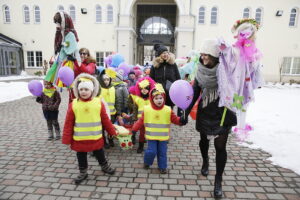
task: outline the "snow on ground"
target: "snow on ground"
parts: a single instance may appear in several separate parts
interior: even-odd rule
[[[0,77],[0,81],[4,81],[15,80],[20,80],[24,79],[35,78],[39,76],[28,75],[24,70],[23,72],[22,70],[21,75],[12,76]]]
[[[275,164],[292,170],[299,174],[300,174],[300,128],[300,122],[299,118],[300,112],[300,85],[281,85],[267,84],[266,86],[255,91],[255,101],[250,104],[247,115],[247,121],[254,129],[249,135],[245,142],[240,145],[251,147],[249,148],[259,148],[273,155],[269,159]],[[19,99],[31,95],[27,87],[28,83],[26,82],[0,82],[0,103]]]

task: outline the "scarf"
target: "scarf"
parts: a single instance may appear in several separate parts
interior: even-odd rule
[[[50,98],[52,97],[56,90],[57,89],[53,87],[53,88],[48,89],[44,88],[43,91],[44,94]]]
[[[218,98],[218,88],[216,70],[217,72],[218,65],[212,68],[208,68],[204,66],[202,65],[204,64],[199,63],[198,68],[197,74],[196,75],[196,79],[198,82],[199,87],[202,88],[202,97],[201,95],[202,101],[202,108],[206,107],[208,104],[214,101]]]

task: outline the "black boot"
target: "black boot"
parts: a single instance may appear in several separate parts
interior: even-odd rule
[[[80,170],[80,172],[78,176],[74,179],[76,185],[79,184],[88,177],[87,170],[88,169],[84,169]]]
[[[139,147],[138,145],[137,153],[142,153],[144,148],[144,142],[139,142]]]
[[[53,130],[48,130],[48,139],[47,140],[49,141],[54,139],[53,132]]]
[[[222,176],[215,176],[214,191],[214,197],[217,198],[221,198],[222,196]]]
[[[102,166],[101,164],[102,171],[105,173],[112,175],[115,173],[115,169],[110,166],[106,161]]]
[[[209,166],[209,157],[205,158],[203,158],[203,162],[201,170],[201,174],[204,176],[207,176],[209,172],[209,168],[208,170]]]
[[[136,135],[134,134],[132,134],[131,138],[133,146],[134,145],[136,144]]]

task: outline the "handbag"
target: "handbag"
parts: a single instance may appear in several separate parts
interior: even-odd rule
[[[172,82],[168,80],[166,80],[166,90],[169,91],[172,84]]]

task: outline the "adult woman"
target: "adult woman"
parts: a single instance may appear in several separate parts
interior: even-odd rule
[[[196,130],[200,132],[200,140],[199,144],[203,160],[203,164],[201,169],[201,173],[203,176],[207,176],[209,172],[208,168],[209,166],[209,161],[208,152],[210,139],[214,139],[214,144],[216,152],[216,171],[214,187],[214,197],[222,197],[222,176],[226,163],[227,157],[226,146],[228,135],[233,125],[236,125],[236,117],[234,113],[228,109],[225,118],[224,123],[221,123],[222,116],[224,111],[224,107],[218,107],[219,102],[217,78],[216,74],[219,63],[219,48],[216,40],[205,40],[200,51],[201,55],[199,61],[198,68],[193,87],[194,93],[193,101],[185,113],[188,114],[202,92],[197,111],[196,124]]]
[[[171,100],[169,95],[169,91],[171,84],[175,81],[180,79],[180,75],[177,66],[175,62],[175,58],[174,54],[170,53],[166,47],[162,45],[158,44],[155,44],[154,47],[155,53],[155,57],[153,61],[153,65],[150,70],[150,76],[155,82],[160,83],[163,85],[164,89],[166,92],[166,105],[170,106],[174,105]]]
[[[82,62],[81,63],[80,68],[76,62],[74,70],[75,74],[75,77],[82,73],[87,73],[92,75],[95,74],[96,66],[96,60],[92,58],[88,49],[86,48],[81,48],[79,51],[80,57]]]

